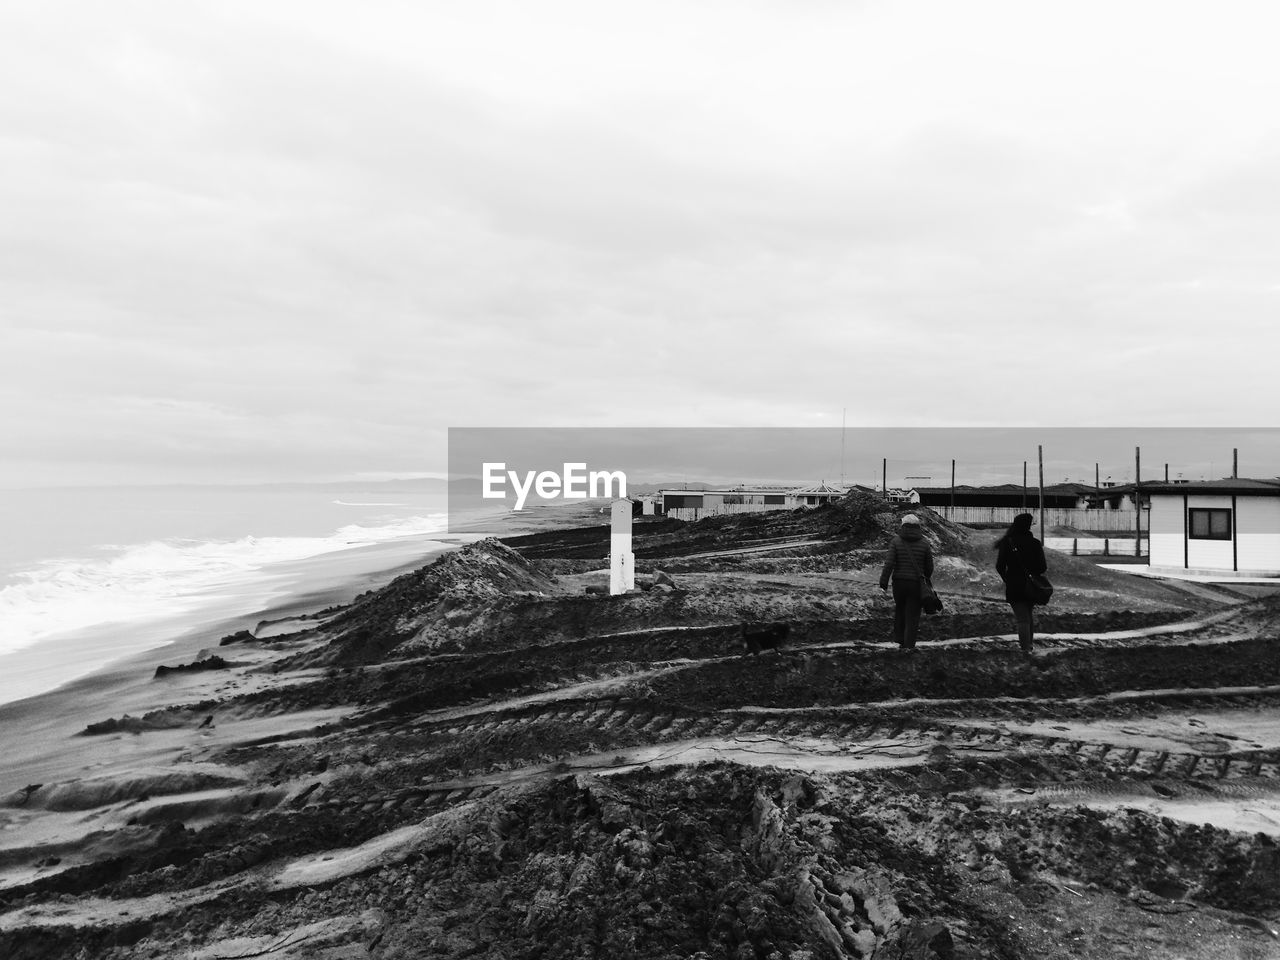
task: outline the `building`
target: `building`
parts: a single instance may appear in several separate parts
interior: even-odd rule
[[[1024,487],[1019,484],[1004,484],[982,487],[959,485],[952,487],[918,487],[919,503],[939,510],[948,506],[1019,509],[1036,508],[1039,503],[1039,486]],[[1086,507],[1086,497],[1093,492],[1094,487],[1073,483],[1059,483],[1044,486],[1044,507],[1054,509],[1079,509]]]
[[[1211,574],[1280,577],[1280,479],[1231,479],[1215,481],[1142,484],[1142,495],[1149,501],[1150,563],[1153,570],[1165,569]]]
[[[1104,481],[1096,492],[1090,492],[1086,497],[1089,509],[1124,510],[1134,510],[1136,502],[1140,502],[1145,510],[1149,506],[1145,494],[1152,484],[1147,482],[1136,485],[1132,482],[1118,483]],[[1177,479],[1170,481],[1159,482],[1163,486],[1183,486],[1193,482],[1186,479]]]
[[[789,485],[741,485],[731,488],[703,489],[663,489],[658,491],[663,513],[670,516],[677,510],[702,510],[704,515],[735,512],[748,512],[787,508],[787,492],[794,488]]]
[[[920,493],[915,489],[895,488],[888,488],[885,492],[885,499],[889,502],[896,505],[909,504],[919,504],[921,501]]]
[[[662,489],[656,494],[661,513],[678,519],[691,520],[722,514],[757,512],[819,506],[842,498],[851,490],[856,489],[871,492],[869,488],[857,486],[834,486],[824,483],[804,487],[787,484],[741,485],[730,488],[702,489]]]
[[[1118,483],[1104,481],[1097,490],[1091,489],[1086,496],[1088,509],[1115,510],[1133,510],[1137,501],[1141,500],[1145,508],[1145,492],[1149,484],[1144,483],[1136,486],[1132,482]]]
[[[831,486],[824,481],[816,485],[789,490],[786,495],[786,506],[792,507],[807,506],[819,506],[844,497],[849,491],[850,487],[839,487]]]
[[[919,487],[911,492],[916,502],[933,509],[953,522],[981,527],[1006,526],[1020,513],[1029,512],[1043,519],[1045,527],[1069,527],[1079,531],[1118,533],[1135,530],[1138,520],[1130,498],[1121,509],[1116,507],[1124,498],[1118,494],[1112,503],[1096,499],[1094,485],[1064,481],[1044,486],[1044,510],[1040,509],[1040,487],[1015,483],[985,486],[958,485],[953,489],[949,486]]]

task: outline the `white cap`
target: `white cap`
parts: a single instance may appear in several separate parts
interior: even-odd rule
[[[907,514],[902,517],[901,522],[902,525],[913,524],[918,525],[920,524],[920,520],[918,516],[914,514]]]

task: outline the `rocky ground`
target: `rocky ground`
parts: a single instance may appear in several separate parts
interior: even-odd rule
[[[342,608],[228,643],[156,683],[220,679],[212,694],[137,717],[101,717],[82,733],[125,758],[95,778],[5,787],[0,817],[0,957],[628,958],[768,960],[1128,957],[1280,958],[1280,598],[1264,587],[1171,584],[1108,570],[1081,558],[1052,557],[1056,596],[1040,616],[1041,658],[1029,663],[1017,654],[990,547],[995,534],[956,527],[923,510],[946,610],[926,621],[920,652],[906,657],[888,643],[890,608],[875,584],[896,513],[876,500],[856,498],[819,510],[637,524],[635,542],[642,592],[615,598],[585,592],[606,582],[607,529],[584,527],[469,545]],[[791,643],[756,656],[743,653],[743,622],[787,622]]]

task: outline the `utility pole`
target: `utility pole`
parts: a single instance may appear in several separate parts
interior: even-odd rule
[[[1232,469],[1232,479],[1238,479],[1238,448],[1233,448]]]
[[[882,497],[887,500],[888,499],[887,478],[887,458],[882,458]]]
[[[955,502],[955,474],[956,462],[954,457],[951,462],[951,479],[950,502],[948,513],[948,520],[954,512]]]
[[[1021,509],[1025,512],[1027,505],[1027,476],[1028,464],[1024,459],[1023,468],[1022,493],[1022,498]]]
[[[842,408],[841,456],[841,488],[844,489],[846,485],[846,479],[845,438],[845,429],[847,408]]]
[[[1134,492],[1136,536],[1135,555],[1140,556],[1141,552],[1141,523],[1142,509],[1140,491],[1141,476],[1140,469],[1140,447],[1135,447],[1135,477]]]
[[[1044,491],[1043,468],[1043,449],[1042,445],[1038,445],[1039,477],[1039,494],[1040,540],[1043,545],[1045,535],[1044,532]]]

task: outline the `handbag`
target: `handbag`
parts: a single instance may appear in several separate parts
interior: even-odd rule
[[[921,586],[921,609],[926,614],[935,614],[941,612],[943,605],[941,600],[934,589],[929,578],[925,577],[919,567],[912,552],[908,550],[908,554],[920,580]]]
[[[1030,601],[1035,605],[1046,605],[1052,596],[1054,589],[1052,584],[1044,574],[1035,574],[1028,572],[1022,564],[1021,557],[1011,540],[1009,544],[1011,551],[1018,555],[1018,562],[1023,571],[1025,577],[1024,586],[1024,591]]]

